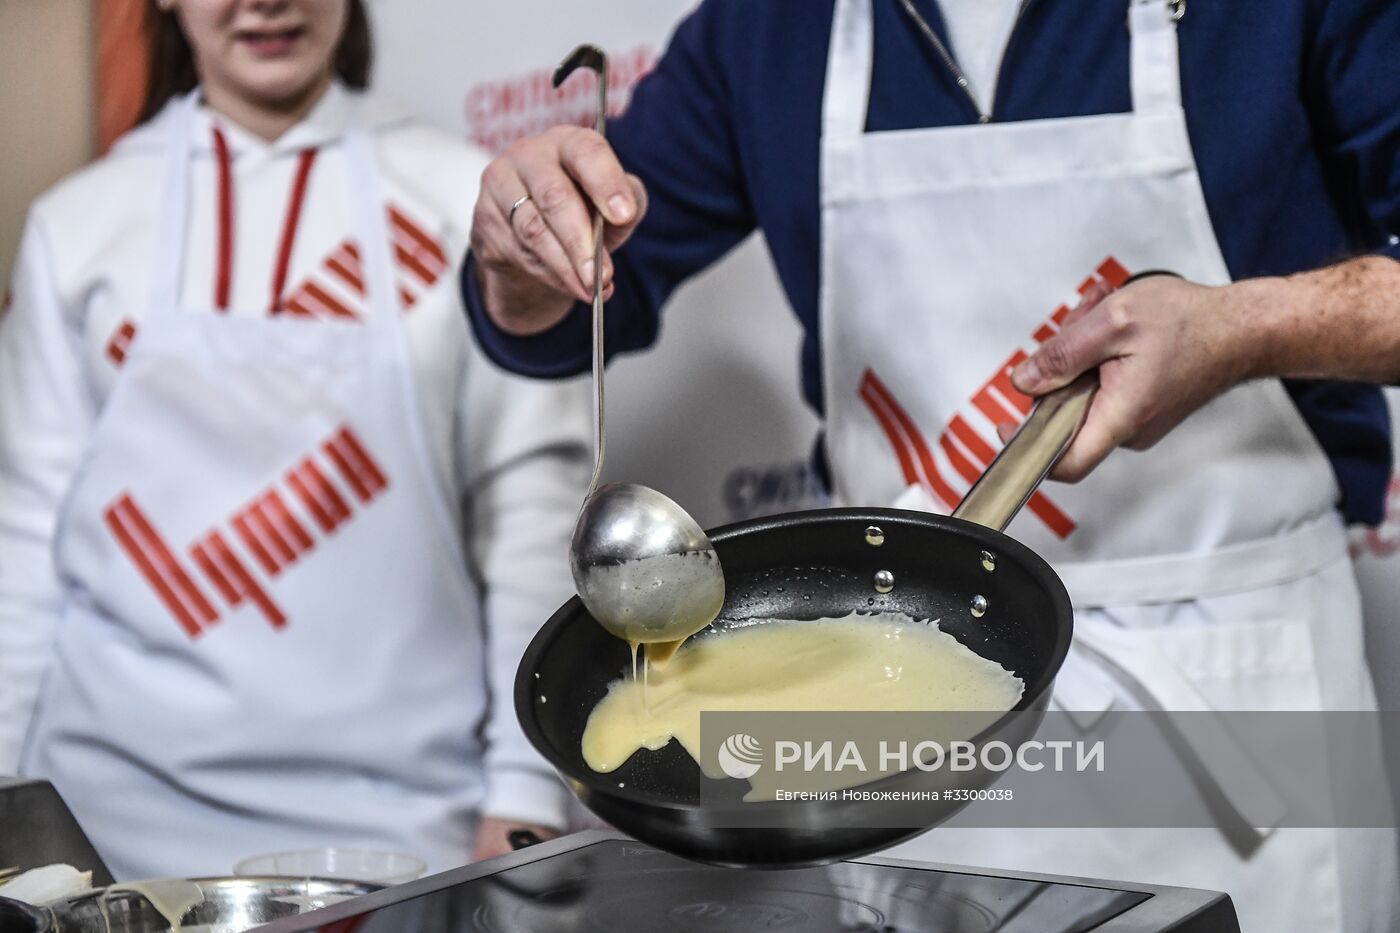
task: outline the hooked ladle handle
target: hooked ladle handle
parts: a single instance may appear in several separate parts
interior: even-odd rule
[[[999,531],[1003,530],[1031,496],[1068,447],[1083,421],[1099,383],[1096,370],[1082,375],[1071,383],[1042,397],[1028,418],[965,496],[952,515]]]
[[[593,220],[594,266],[592,303],[593,335],[592,377],[595,391],[594,407],[595,421],[595,464],[586,499],[596,491],[603,467],[605,442],[604,421],[604,309],[603,297],[604,219],[601,210],[595,210]],[[556,89],[578,68],[589,68],[597,73],[598,85],[595,130],[601,136],[606,136],[608,68],[606,53],[595,45],[583,44],[574,49],[554,72],[552,82]]]

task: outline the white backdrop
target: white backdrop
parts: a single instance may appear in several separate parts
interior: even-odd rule
[[[781,293],[760,237],[755,237],[674,296],[665,313],[662,339],[654,351],[618,361],[608,369],[608,478],[640,481],[670,494],[708,527],[751,516],[818,505],[807,461],[818,422],[799,400],[799,328]],[[497,152],[516,138],[564,121],[591,123],[594,85],[584,75],[571,79],[559,93],[548,86],[552,70],[576,44],[587,41],[608,50],[612,75],[610,98],[615,108],[625,104],[628,90],[663,50],[673,28],[693,5],[693,0],[509,0],[370,0],[377,48],[376,86],[445,128]]]

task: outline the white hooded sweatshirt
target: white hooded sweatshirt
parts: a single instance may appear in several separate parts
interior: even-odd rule
[[[561,826],[566,791],[524,739],[514,715],[511,686],[524,644],[571,592],[566,547],[588,476],[589,413],[582,384],[523,381],[491,366],[472,345],[456,279],[485,155],[336,84],[300,124],[269,144],[192,105],[175,103],[121,140],[110,154],[45,194],[32,208],[0,327],[0,770],[51,778],[118,876],[226,874],[241,856],[309,845],[366,845],[412,851],[437,869],[466,861],[477,814]],[[337,386],[357,384],[356,366],[224,366],[219,337],[270,319],[313,359],[320,340],[354,340],[370,320],[386,321],[405,376],[367,398],[336,397]],[[188,128],[189,156],[179,269],[167,320],[206,327],[186,361],[153,336],[171,330],[152,309],[159,235],[168,226],[173,126]],[[388,249],[365,251],[354,207],[368,203],[347,139],[367,129]],[[378,319],[366,294],[373,255],[397,286]],[[87,504],[82,490],[94,471],[122,492]],[[236,440],[209,464],[206,429]]]

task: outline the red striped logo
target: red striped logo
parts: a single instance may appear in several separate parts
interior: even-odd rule
[[[872,370],[866,370],[861,383],[861,397],[871,409],[896,452],[907,480],[918,483],[951,510],[961,499],[944,478],[919,429],[883,383]]]
[[[401,244],[406,252],[414,256],[416,262],[428,272],[424,282],[431,285],[447,266],[447,257],[440,243],[429,235],[400,209],[390,204],[388,211],[391,227],[396,244]]]
[[[295,302],[297,312],[312,316],[328,318],[357,319],[356,313],[349,307],[313,280],[307,280],[288,303],[289,308]]]
[[[352,242],[346,241],[324,261],[327,269],[346,286],[355,292],[362,295],[366,292],[357,248]]]
[[[252,603],[275,629],[284,627],[288,618],[263,589],[218,531],[214,530],[208,533],[203,540],[192,546],[191,553],[201,569],[211,580],[230,607],[236,608],[246,600]]]
[[[110,338],[105,351],[108,358],[112,361],[114,365],[122,366],[129,351],[130,345],[136,334],[136,325],[129,319],[123,319]]]
[[[286,481],[298,499],[325,533],[333,533],[350,515],[348,504],[309,456],[287,474]]]
[[[1131,276],[1130,272],[1113,256],[1108,256],[1095,271],[1113,289],[1121,288]]]
[[[315,316],[314,312],[308,304],[302,300],[302,292],[299,290],[286,300],[283,304],[282,309],[282,313],[298,317],[305,317],[310,318]]]
[[[351,504],[312,454],[306,456],[284,476],[302,516],[295,513],[279,488],[270,486],[228,519],[231,538],[215,527],[196,540],[188,550],[196,568],[231,609],[252,604],[275,629],[287,626],[288,618],[253,572],[259,570],[269,579],[278,578],[313,550],[317,542],[303,516],[308,515],[327,536],[352,518]],[[193,638],[219,618],[219,613],[126,493],[104,512],[107,525],[118,543],[186,633]],[[388,476],[349,427],[342,427],[320,447],[359,502],[367,504],[388,488]],[[252,559],[251,565],[233,547],[234,542]]]
[[[415,274],[422,284],[429,287],[435,282],[440,274],[440,268],[431,268],[423,262],[423,258],[420,254],[405,247],[402,241],[395,241],[394,246],[394,256],[398,263],[407,270]]]
[[[387,480],[382,471],[355,436],[348,428],[342,428],[337,434],[323,445],[324,451],[361,502],[368,503],[387,486]]]
[[[317,272],[300,284],[283,305],[285,312],[301,317],[351,320],[361,317],[359,303],[366,293],[365,274],[361,252],[357,243],[348,239],[341,242],[323,261]],[[448,269],[448,257],[441,243],[429,234],[401,208],[390,204],[387,209],[392,257],[401,278],[396,287],[398,299],[405,310],[411,308],[419,297],[415,289],[427,290],[436,284]]]
[[[906,484],[919,484],[951,511],[962,498],[940,470],[940,465],[918,428],[887,387],[871,370],[866,370],[860,383],[859,396],[869,409],[892,446]],[[970,407],[994,428],[1002,424],[1020,425],[1033,408],[1033,400],[1015,389],[1010,377],[1012,370],[1028,356],[1026,351],[1018,348],[970,398]],[[938,448],[955,475],[971,488],[995,457],[997,450],[974,429],[964,414],[955,414],[939,437]],[[1041,491],[1035,492],[1026,505],[1059,539],[1066,539],[1076,529],[1076,524]],[[1111,289],[1121,287],[1130,273],[1111,255],[1077,289],[1081,296],[1101,280]],[[1038,345],[1054,337],[1070,312],[1069,304],[1060,304],[1032,335]]]
[[[192,579],[129,494],[122,494],[104,513],[105,522],[118,543],[182,628],[192,638],[197,637],[205,626],[211,625],[218,620],[219,614]]]
[[[230,523],[240,539],[269,575],[275,576],[298,559],[300,555],[313,548],[313,542],[302,525],[292,516],[275,490],[270,490],[259,499],[232,517]]]

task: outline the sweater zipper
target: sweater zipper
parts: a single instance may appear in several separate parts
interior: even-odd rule
[[[970,83],[953,56],[926,19],[919,13],[912,0],[900,0],[905,11],[944,63],[976,115],[978,124],[989,124],[993,118],[992,113],[984,112],[970,89]],[[1008,54],[1024,15],[1035,0],[1022,0],[1017,10],[1006,48]],[[998,88],[1000,83],[1007,56],[1005,53],[998,69]]]

